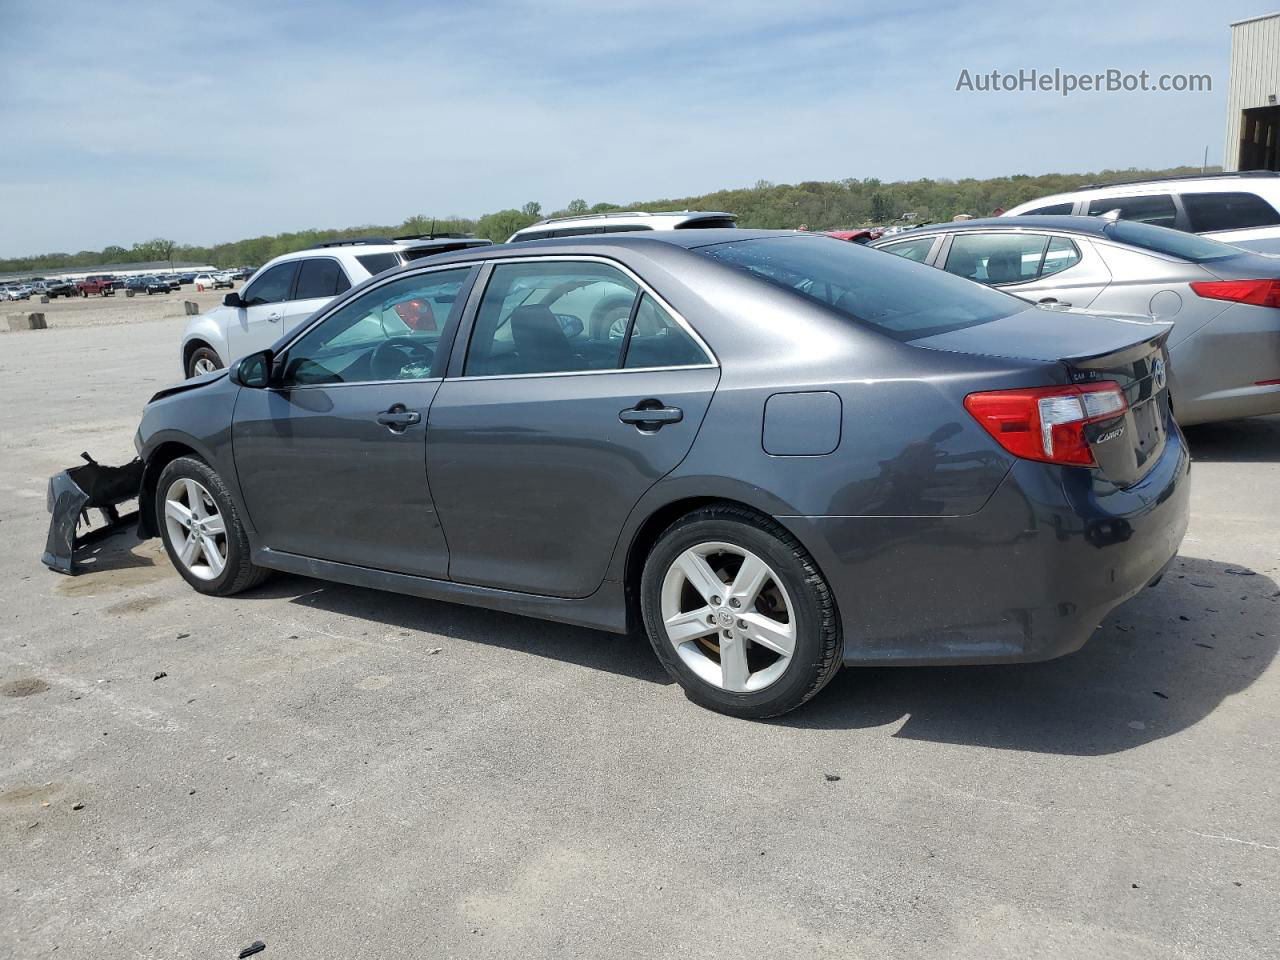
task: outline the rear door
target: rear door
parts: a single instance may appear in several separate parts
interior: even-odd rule
[[[600,586],[623,522],[642,495],[687,455],[718,381],[719,371],[709,350],[661,298],[621,265],[598,258],[532,258],[494,263],[478,278],[470,320],[457,340],[448,374],[432,405],[427,432],[427,465],[434,498],[450,548],[449,577],[456,581],[550,596],[587,597]]]

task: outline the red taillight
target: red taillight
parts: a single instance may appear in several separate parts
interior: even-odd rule
[[[1095,462],[1084,431],[1085,425],[1117,417],[1127,409],[1127,402],[1120,386],[1113,380],[1086,385],[1002,390],[969,394],[964,401],[965,407],[1004,449],[1018,457],[1052,463],[1092,466]]]
[[[1280,279],[1257,279],[1255,280],[1241,280],[1194,282],[1190,284],[1193,291],[1201,297],[1275,308],[1280,308]]]

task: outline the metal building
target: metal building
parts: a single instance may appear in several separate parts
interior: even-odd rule
[[[1231,25],[1231,69],[1228,93],[1226,141],[1223,166],[1226,171],[1261,169],[1280,170],[1280,12],[1236,22]]]

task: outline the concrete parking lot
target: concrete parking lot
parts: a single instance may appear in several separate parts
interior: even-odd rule
[[[1165,580],[1110,616],[1081,653],[1050,663],[1015,667],[846,670],[808,707],[772,723],[739,722],[694,708],[660,671],[645,641],[281,575],[232,600],[198,596],[176,575],[156,543],[118,536],[97,557],[93,573],[61,578],[38,563],[46,532],[45,479],[87,450],[106,462],[123,462],[145,398],[177,377],[181,318],[128,322],[0,334],[0,956],[214,958],[264,940],[264,957],[614,957],[1243,958],[1275,956],[1280,860],[1280,665],[1280,419],[1195,429],[1194,517],[1179,560]]]

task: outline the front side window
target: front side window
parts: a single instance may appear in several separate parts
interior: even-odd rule
[[[925,237],[890,244],[877,248],[912,261],[922,263],[927,259],[935,241],[933,237]]]
[[[241,295],[247,307],[281,302],[288,299],[298,265],[297,261],[290,261],[272,266],[249,285]]]
[[[954,277],[945,272],[897,258],[888,258],[854,244],[831,242],[828,238],[797,236],[732,241],[694,248],[696,252],[823,307],[898,340],[911,341],[1007,317],[1027,308],[1025,301]]]
[[[1114,210],[1119,210],[1119,219],[1145,223],[1172,228],[1176,227],[1176,210],[1171,196],[1167,194],[1142,196],[1099,198],[1089,201],[1088,216],[1099,216]]]
[[[302,261],[299,271],[294,299],[301,300],[324,298],[330,298],[349,289],[350,284],[338,261],[328,258],[315,258]]]
[[[1245,192],[1217,192],[1213,193],[1184,193],[1181,198],[1193,232],[1203,232],[1272,226],[1280,223],[1280,215],[1272,205],[1256,194]]]
[[[326,384],[421,379],[434,375],[438,342],[472,268],[462,267],[399,278],[353,299],[317,325],[287,350],[284,379],[286,385]]]
[[[562,261],[534,261],[495,265],[478,308],[464,367],[464,377],[615,369],[619,365],[628,322],[639,291],[638,285],[616,268],[601,263]]]
[[[1035,279],[1038,275],[1049,239],[1042,235],[1015,233],[983,234],[962,234],[954,237],[945,265],[946,271],[971,280],[996,285],[1020,283]]]

